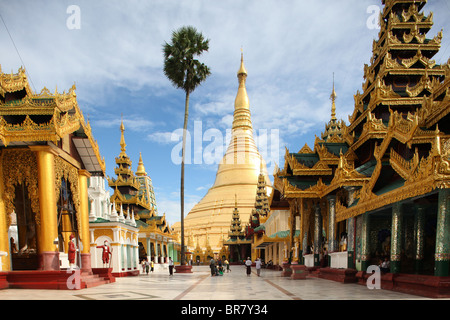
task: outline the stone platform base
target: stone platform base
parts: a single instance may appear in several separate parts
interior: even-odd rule
[[[98,275],[99,277],[110,281],[110,283],[112,283],[116,281],[116,280],[112,273],[112,268],[92,268],[92,272],[94,275]]]
[[[291,264],[291,271],[292,269],[291,279],[296,280],[301,280],[306,279],[306,278],[309,273],[306,266],[305,265],[295,264]]]
[[[359,280],[356,277],[357,270],[353,269],[344,269],[330,268],[326,267],[328,268],[320,268],[319,270],[318,277],[324,279],[331,280],[343,283],[355,283]]]
[[[139,276],[139,270],[135,269],[137,270],[122,270],[122,272],[116,272],[112,273],[113,276],[117,278],[124,277],[135,276]]]
[[[9,285],[7,279],[7,272],[0,272],[0,289],[4,289],[9,287]]]
[[[110,283],[110,279],[105,279],[96,274],[81,272],[79,270],[75,271],[68,271],[64,270],[58,271],[46,271],[32,270],[30,271],[11,271],[7,272],[6,280],[9,288],[28,289],[44,289],[67,290],[75,289],[76,290],[98,286],[103,284]]]
[[[175,273],[192,273],[192,266],[188,265],[178,265],[174,267],[175,271]]]
[[[284,277],[290,277],[292,274],[291,264],[287,263],[283,263],[282,265],[283,271],[281,272],[281,276]]]
[[[391,290],[399,292],[433,298],[450,298],[450,277],[441,277],[429,275],[403,274],[397,274],[387,273],[381,275],[381,289]],[[366,285],[368,277],[371,275],[360,271],[356,275],[359,284]]]

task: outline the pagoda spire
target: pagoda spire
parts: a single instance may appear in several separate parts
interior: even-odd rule
[[[144,164],[142,159],[142,155],[140,151],[139,163],[138,164],[137,170],[135,174],[138,176],[146,176],[147,174],[145,170]]]
[[[120,127],[121,133],[121,141],[120,139],[121,153],[120,152],[119,157],[127,157],[126,152],[126,145],[124,135],[125,128],[123,122],[123,116],[121,116],[121,123]]]
[[[232,126],[232,130],[240,129],[247,130],[245,129],[252,130],[252,126],[250,108],[249,100],[246,89],[246,84],[247,72],[245,68],[244,63],[243,52],[241,52],[241,60],[240,67],[237,73],[238,80],[239,84],[238,90],[235,101],[235,108],[233,122]]]
[[[331,120],[333,121],[337,120],[336,115],[336,107],[335,103],[337,96],[336,91],[335,93],[334,76],[334,71],[333,73],[333,85],[332,94],[331,92],[330,98],[332,102],[331,115]]]

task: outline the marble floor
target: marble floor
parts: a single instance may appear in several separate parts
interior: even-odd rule
[[[211,277],[208,266],[193,266],[193,274],[176,274],[169,276],[168,270],[162,269],[148,275],[143,274],[135,277],[117,278],[115,283],[107,284],[96,287],[79,290],[46,290],[6,289],[0,290],[0,300],[190,300],[329,300],[430,300],[426,298],[380,289],[369,289],[365,286],[356,284],[345,284],[317,278],[308,278],[304,280],[293,280],[281,277],[281,272],[262,269],[260,278],[254,271],[247,277],[244,266],[231,266],[231,272],[217,277]]]

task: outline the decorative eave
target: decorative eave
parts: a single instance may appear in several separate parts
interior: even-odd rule
[[[113,188],[118,187],[123,187],[127,186],[132,188],[136,190],[138,190],[140,185],[139,184],[137,180],[136,180],[134,176],[128,179],[124,179],[120,174],[117,178],[118,179],[112,179],[114,178],[107,177],[108,183],[109,186]]]
[[[287,179],[283,179],[283,189],[279,191],[282,193],[284,198],[320,198],[323,191],[328,187],[323,183],[321,178],[319,178],[317,183],[308,188],[303,190],[289,183]]]
[[[13,73],[9,74],[3,73],[0,66],[0,92],[3,96],[7,92],[14,92],[22,90],[26,91],[27,95],[32,95],[33,93],[28,81],[24,67],[19,67],[18,73],[14,74]]]
[[[422,9],[423,5],[427,3],[427,0],[382,0],[383,5],[384,3],[384,8],[381,14],[384,18],[387,18],[387,15],[391,13],[393,8],[395,4],[400,4],[398,3],[405,4],[410,4],[419,5],[421,6],[417,8],[417,10]]]
[[[150,210],[150,205],[145,201],[145,197],[137,195],[134,195],[134,196],[127,199],[124,195],[120,193],[120,192],[116,187],[113,194],[110,198],[110,202],[113,203],[113,202],[117,204],[118,205],[122,204],[127,205],[135,205],[140,206],[146,209]]]

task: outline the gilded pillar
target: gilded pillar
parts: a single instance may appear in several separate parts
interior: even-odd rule
[[[361,269],[362,271],[366,271],[369,266],[370,252],[370,217],[368,212],[367,212],[362,215],[361,241]]]
[[[40,204],[40,225],[38,229],[38,249],[40,270],[59,270],[59,253],[55,241],[58,237],[57,212],[56,202],[57,202],[55,190],[55,159],[56,153],[50,146],[29,146],[32,151],[36,152],[36,156],[38,168],[39,206]]]
[[[79,232],[82,244],[81,253],[81,269],[84,271],[91,272],[90,240],[89,225],[89,210],[88,187],[88,180],[91,174],[86,170],[79,170],[78,173],[79,190],[80,204],[80,215],[79,213],[81,229]]]
[[[392,208],[392,214],[391,237],[391,242],[390,265],[390,273],[399,273],[401,266],[402,233],[403,225],[403,218],[402,205],[399,203],[395,203]]]
[[[0,271],[7,271],[11,270],[10,259],[10,254],[8,234],[8,230],[9,226],[7,225],[6,216],[6,212],[4,199],[3,168],[3,163],[0,166],[0,182],[1,180],[0,187],[0,260],[2,264],[0,267]],[[3,162],[3,153],[0,157],[0,161]],[[9,255],[1,255],[3,251]]]
[[[423,263],[424,247],[424,224],[425,222],[424,217],[426,208],[422,205],[417,205],[416,210],[414,224],[415,251],[415,273],[420,274],[422,270]]]
[[[320,203],[317,203],[314,209],[315,209],[315,213],[314,220],[315,218],[314,229],[314,266],[320,266],[320,261],[319,259],[322,242],[322,219],[321,212]]]
[[[436,236],[435,259],[435,276],[449,276],[450,247],[450,212],[449,207],[450,193],[450,189],[440,189],[438,197],[438,212],[437,217]]]

